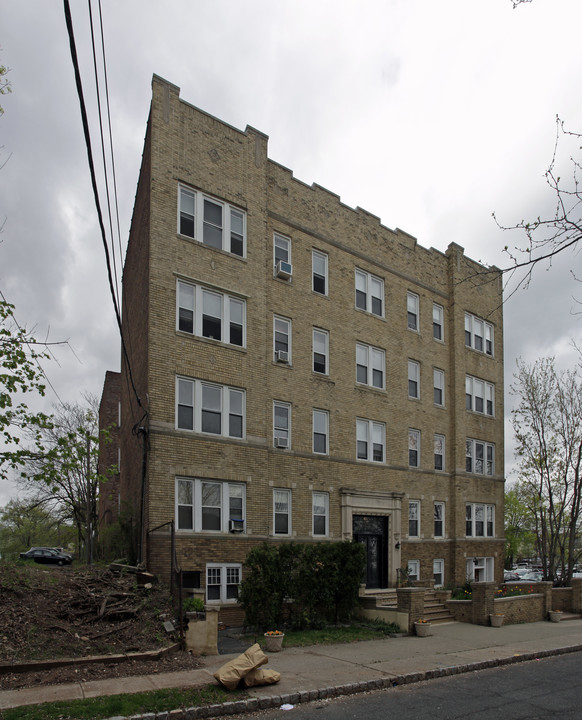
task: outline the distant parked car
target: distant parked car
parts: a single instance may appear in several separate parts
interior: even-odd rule
[[[60,566],[70,564],[72,563],[72,557],[68,554],[59,552],[51,548],[33,547],[28,551],[20,554],[20,558],[26,560],[33,560],[37,563],[46,564],[55,564]]]
[[[527,573],[522,575],[521,575],[520,579],[515,582],[531,583],[540,582],[543,580],[543,573],[536,571],[531,571]]]
[[[504,582],[516,581],[521,579],[521,577],[518,573],[511,571],[504,571]]]

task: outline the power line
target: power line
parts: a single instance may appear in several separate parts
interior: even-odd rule
[[[64,10],[69,40],[72,61],[75,74],[75,79],[79,101],[85,141],[93,191],[103,246],[105,253],[109,285],[121,340],[122,350],[127,366],[132,389],[138,404],[147,415],[147,411],[140,398],[134,380],[129,357],[123,335],[121,318],[113,281],[110,256],[100,203],[92,152],[88,121],[81,80],[69,2],[68,0],[64,0]]]

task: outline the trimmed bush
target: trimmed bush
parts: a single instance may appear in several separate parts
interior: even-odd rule
[[[284,623],[292,629],[317,629],[329,624],[349,620],[358,602],[358,591],[365,565],[365,551],[362,545],[348,541],[333,543],[301,544],[289,543],[277,545],[265,543],[252,549],[245,560],[245,577],[239,589],[239,600],[245,611],[245,626],[265,630],[280,628]]]

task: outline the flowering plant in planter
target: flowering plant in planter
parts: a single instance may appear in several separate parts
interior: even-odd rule
[[[423,618],[420,618],[414,622],[424,624],[429,624],[430,622],[431,621]]]
[[[273,637],[274,636],[280,636],[285,634],[281,631],[277,630],[270,630],[272,631],[267,631],[265,634],[265,636]]]

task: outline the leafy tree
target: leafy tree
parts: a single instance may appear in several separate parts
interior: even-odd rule
[[[32,546],[61,546],[68,545],[75,535],[71,533],[72,528],[60,514],[51,512],[33,499],[29,500],[23,500],[11,499],[7,505],[0,509],[0,554],[3,559],[16,559],[19,553],[28,549]]]
[[[557,373],[553,358],[543,358],[530,365],[520,361],[511,392],[519,398],[517,407],[512,411],[523,499],[534,520],[537,552],[541,559],[545,579],[554,580],[559,573],[563,583],[568,583],[580,554],[576,542],[580,524],[582,504],[582,378],[578,369]]]
[[[99,483],[107,479],[98,473],[98,399],[88,394],[84,396],[85,404],[73,403],[62,403],[55,411],[51,424],[41,430],[42,443],[49,451],[43,456],[30,458],[18,482],[24,489],[38,494],[45,505],[59,508],[74,525],[77,531],[78,548],[84,547],[87,562],[92,562],[97,533],[97,504]]]
[[[14,306],[8,303],[0,293],[0,442],[0,480],[7,479],[10,472],[19,469],[30,461],[53,454],[43,445],[43,433],[51,428],[52,422],[50,417],[44,413],[31,411],[22,398],[26,395],[45,396],[45,378],[39,361],[49,357],[46,343],[39,343],[33,335],[19,326],[14,317]],[[29,444],[25,447],[22,442],[25,433]]]
[[[518,557],[529,557],[535,554],[535,535],[533,531],[535,520],[530,511],[527,502],[527,497],[522,484],[517,483],[505,493],[504,511],[505,525],[505,568],[510,569]]]

